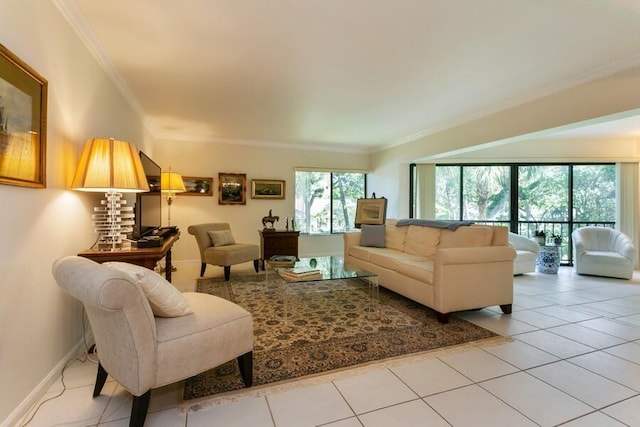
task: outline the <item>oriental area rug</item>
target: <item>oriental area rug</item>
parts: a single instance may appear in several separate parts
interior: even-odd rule
[[[496,334],[452,315],[448,324],[438,323],[434,311],[381,287],[379,291],[378,304],[371,307],[367,282],[349,280],[339,283],[335,282],[289,283],[283,288],[283,282],[272,273],[267,281],[264,273],[232,277],[228,283],[221,278],[198,279],[197,290],[225,298],[241,306],[252,313],[254,324],[253,385],[257,386],[290,380],[400,356],[418,353],[495,337]],[[236,361],[235,360],[184,381],[184,400],[201,398],[244,388]],[[287,322],[284,321],[283,292],[287,293]]]

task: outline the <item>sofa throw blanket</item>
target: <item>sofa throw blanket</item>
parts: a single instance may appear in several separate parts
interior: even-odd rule
[[[472,221],[453,221],[435,220],[413,219],[400,219],[396,224],[397,227],[413,225],[430,227],[435,228],[446,229],[454,231],[461,226],[468,226],[474,224]]]

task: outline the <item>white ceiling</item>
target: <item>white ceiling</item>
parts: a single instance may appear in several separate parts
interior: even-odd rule
[[[60,9],[143,115],[151,133],[158,138],[279,143],[369,150],[410,140],[577,84],[640,64],[640,0],[167,0],[55,0]],[[624,120],[625,132],[640,136],[640,125],[636,119],[631,126]],[[621,132],[618,127],[606,132]]]

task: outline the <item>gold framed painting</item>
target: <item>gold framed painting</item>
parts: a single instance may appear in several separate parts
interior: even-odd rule
[[[229,204],[242,205],[246,205],[246,174],[224,173],[219,173],[219,184],[218,188],[219,196],[219,204],[224,205]]]
[[[381,198],[363,198],[357,199],[356,215],[355,222],[355,227],[360,228],[362,224],[381,225],[385,223],[386,219],[386,215],[387,199],[383,197]]]
[[[194,196],[212,196],[213,182],[213,177],[182,177],[184,184],[185,184],[186,192],[179,194],[181,195]]]
[[[285,199],[285,180],[280,180],[252,179],[251,184],[251,199]]]
[[[0,43],[0,183],[5,184],[37,188],[46,188],[46,127],[47,81],[35,71]]]

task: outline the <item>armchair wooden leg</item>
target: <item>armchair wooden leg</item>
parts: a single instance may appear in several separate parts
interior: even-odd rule
[[[256,273],[258,273],[260,268],[260,261],[259,259],[255,259],[253,262],[254,268]]]
[[[252,352],[249,352],[242,355],[237,358],[239,368],[243,382],[246,387],[251,387],[253,382],[253,363]]]
[[[94,398],[98,396],[103,388],[104,385],[107,378],[108,374],[104,369],[100,363],[98,363],[98,365],[96,381],[94,388],[93,396]]]
[[[133,396],[133,401],[129,427],[143,427],[146,417],[149,405],[150,400],[151,390],[150,390],[140,396]]]
[[[203,277],[206,269],[207,264],[205,263],[203,263],[201,264],[200,277]]]
[[[230,277],[230,266],[224,266],[224,273],[225,281],[229,281]]]

